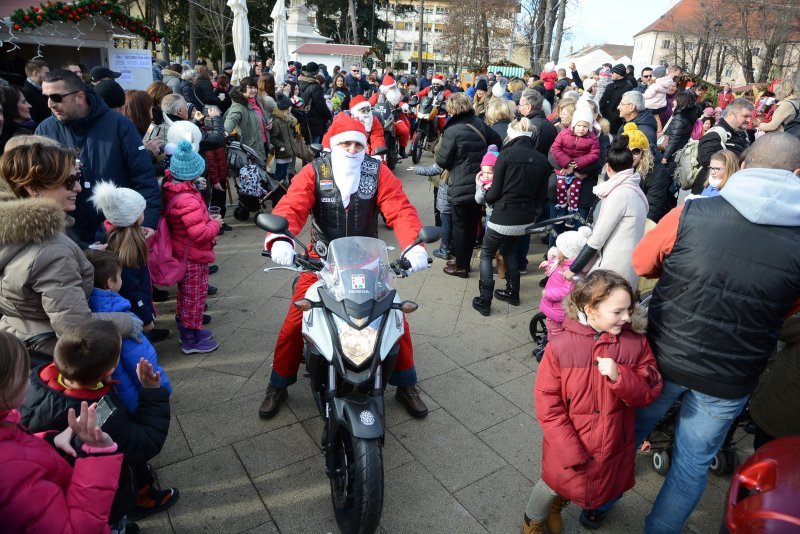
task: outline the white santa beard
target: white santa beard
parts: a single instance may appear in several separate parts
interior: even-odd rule
[[[391,104],[395,106],[399,103],[402,98],[402,94],[397,88],[393,88],[385,93],[386,98]]]
[[[374,116],[370,113],[370,114],[366,116],[360,115],[357,117],[359,121],[363,124],[368,134],[371,130]]]
[[[364,160],[366,153],[365,149],[353,155],[346,150],[337,146],[331,146],[331,165],[333,173],[334,181],[341,194],[343,205],[346,209],[349,205],[350,196],[358,190],[361,173],[361,166]]]

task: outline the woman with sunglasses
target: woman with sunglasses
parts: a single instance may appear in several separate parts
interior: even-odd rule
[[[141,339],[142,321],[128,313],[91,313],[87,301],[94,284],[93,268],[78,245],[66,233],[73,220],[66,213],[75,210],[77,194],[82,190],[75,151],[59,147],[54,141],[37,136],[14,137],[0,160],[0,176],[4,177],[0,196],[0,315],[0,329],[12,334],[24,342],[36,364],[51,360],[57,337],[67,329],[93,317],[113,321],[122,336]]]

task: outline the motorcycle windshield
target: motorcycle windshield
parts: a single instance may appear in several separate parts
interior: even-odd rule
[[[327,287],[329,293],[335,300],[340,301],[347,299],[357,304],[361,304],[371,300],[380,301],[391,289],[391,273],[386,246],[382,240],[364,237],[346,237],[333,240],[329,245],[326,268],[319,273]]]

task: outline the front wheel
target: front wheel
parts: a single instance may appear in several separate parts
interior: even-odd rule
[[[388,166],[390,170],[394,170],[399,158],[398,145],[396,141],[392,142],[388,152],[386,161]]]
[[[344,534],[370,534],[377,531],[382,511],[383,497],[383,469],[381,443],[379,439],[361,439],[353,437],[346,431],[342,429],[333,444],[335,464],[330,480],[333,506],[337,524]]]
[[[426,136],[424,132],[423,128],[419,128],[416,133],[412,149],[412,161],[415,165],[418,164],[421,159],[424,147]]]

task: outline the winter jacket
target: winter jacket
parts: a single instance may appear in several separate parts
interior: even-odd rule
[[[113,181],[117,186],[134,189],[146,199],[143,227],[156,228],[160,209],[159,185],[155,175],[150,152],[144,148],[140,134],[130,119],[108,108],[104,101],[89,89],[85,94],[91,110],[86,117],[62,123],[54,117],[50,117],[37,127],[36,133],[56,140],[66,147],[79,148],[83,176],[82,191],[78,194],[76,210],[70,213],[75,219],[75,224],[71,230],[77,241],[85,248],[96,240],[96,235],[104,218],[88,200],[93,194],[92,186],[100,181]]]
[[[21,91],[25,97],[26,101],[31,105],[30,113],[32,119],[38,123],[43,121],[52,115],[52,114],[48,106],[48,98],[43,96],[43,94],[41,86],[36,86],[28,80],[26,80],[21,89]]]
[[[198,109],[202,109],[206,105],[219,105],[219,100],[217,95],[215,94],[213,85],[209,79],[198,79],[194,84],[193,91],[198,104]]]
[[[780,340],[786,344],[761,375],[758,385],[752,395],[749,406],[750,414],[761,429],[771,436],[776,438],[791,435],[800,435],[800,376],[800,316],[796,315],[786,320],[780,332]]]
[[[647,218],[657,223],[663,216],[677,204],[677,200],[672,190],[673,184],[673,176],[675,165],[671,164],[663,165],[659,162],[655,162],[653,168],[648,175],[641,180],[641,186],[647,198],[648,204],[648,209]]]
[[[574,160],[577,164],[577,170],[582,170],[599,160],[600,152],[600,145],[598,137],[591,129],[584,137],[577,137],[569,127],[565,127],[558,134],[551,148],[551,152],[555,158],[560,167],[565,167]]]
[[[272,111],[273,125],[270,133],[276,159],[290,159],[294,157],[299,157],[300,152],[296,132],[297,121],[288,110],[281,110],[277,107]]]
[[[543,110],[538,110],[530,113],[526,116],[529,120],[536,128],[536,149],[546,157],[549,153],[551,148],[558,134],[558,130],[547,118]]]
[[[181,75],[180,73],[164,68],[161,72],[163,78],[163,82],[169,86],[175,94],[181,94],[180,89],[181,81]]]
[[[0,154],[2,154],[5,146],[9,139],[16,135],[30,135],[35,131],[37,123],[29,119],[23,122],[18,122],[14,120],[5,120],[3,126],[2,131],[0,134]]]
[[[655,228],[646,235],[631,258],[636,272],[649,278],[659,278],[649,308],[649,337],[664,377],[686,387],[714,397],[736,399],[751,394],[775,347],[784,318],[800,309],[800,207],[796,201],[800,196],[800,183],[792,172],[773,169],[743,169],[731,176],[719,196],[690,201],[666,215]]]
[[[449,189],[448,194],[452,205],[474,203],[475,183],[475,176],[480,169],[480,163],[489,145],[494,144],[498,146],[502,145],[502,138],[471,111],[451,117],[443,131],[441,149],[434,159],[440,167],[449,171]]]
[[[194,87],[190,81],[185,80],[181,79],[178,89],[178,94],[180,94],[188,104],[191,104],[195,109],[202,110],[202,103],[198,99],[195,94]]]
[[[231,106],[224,116],[224,131],[230,134],[237,129],[240,141],[251,148],[266,162],[266,155],[260,122],[267,117],[266,111],[262,110],[262,117],[252,108],[252,105],[237,89],[232,89],[229,94],[232,102]]]
[[[547,318],[560,324],[564,322],[566,316],[566,312],[562,303],[572,289],[573,285],[573,281],[567,279],[563,276],[563,272],[568,269],[574,260],[574,258],[561,260],[556,266],[547,279],[543,294],[539,304],[539,309]],[[551,260],[546,267],[548,271],[553,268],[554,260]]]
[[[309,107],[307,114],[307,124],[311,137],[322,136],[325,132],[326,127],[333,117],[332,113],[327,106],[325,99],[325,91],[315,78],[308,77],[300,75],[298,79],[298,84],[303,100]]]
[[[558,79],[558,75],[556,71],[549,72],[543,71],[540,74],[540,79],[543,83],[546,90],[551,91],[555,89],[555,84]]]
[[[216,243],[216,237],[219,232],[220,223],[210,218],[201,194],[190,182],[171,181],[163,183],[165,208],[176,194],[181,196],[169,212],[164,214],[167,221],[172,242],[174,258],[184,258],[186,246],[190,247],[187,260],[194,263],[203,264],[210,264],[215,260],[214,247]]]
[[[489,219],[490,225],[511,226],[527,225],[534,222],[537,211],[537,204],[542,204],[546,199],[547,182],[550,172],[546,157],[537,151],[531,137],[522,136],[508,141],[499,154],[495,167],[492,185],[486,192],[484,200],[494,208]]]
[[[660,78],[659,78],[646,89],[643,94],[645,101],[645,108],[653,111],[659,110],[667,106],[667,95],[669,88],[674,82],[673,78],[665,76]]]
[[[351,73],[345,74],[344,80],[350,92],[349,96],[353,97],[358,95],[362,95],[366,92],[372,89],[372,87],[363,75],[361,78],[355,78]]]
[[[89,456],[75,460],[74,468],[46,441],[27,432],[18,425],[19,415],[16,410],[0,412],[0,469],[4,475],[0,479],[0,530],[7,533],[44,533],[55,532],[67,534],[98,533],[110,533],[108,523],[109,515],[116,490],[123,456],[119,454]]]
[[[587,509],[593,509],[624,493],[634,485],[635,448],[634,436],[635,408],[649,405],[658,398],[663,384],[651,350],[643,333],[643,325],[626,326],[619,335],[597,332],[593,327],[577,321],[577,307],[568,299],[565,303],[568,316],[563,323],[564,331],[548,343],[538,370],[534,390],[536,417],[543,430],[542,459],[542,480],[559,495]],[[615,383],[598,372],[596,362],[598,357],[614,359],[620,375]]]
[[[660,152],[657,148],[657,137],[658,125],[654,116],[650,111],[645,109],[637,113],[636,117],[632,121],[642,133],[644,133],[648,141],[651,148],[654,152],[654,157],[658,157],[660,160]],[[627,121],[623,119],[622,124],[618,131],[618,135],[623,134],[624,132],[624,125]]]
[[[511,121],[505,120],[501,120],[491,125],[491,127],[505,143],[506,140],[508,127]],[[502,146],[498,145],[498,148],[502,148]]]
[[[55,365],[51,363],[33,369],[30,375],[31,385],[26,395],[24,405],[20,408],[21,422],[33,432],[42,432],[51,430],[62,431],[68,427],[67,420],[68,408],[74,408],[79,413],[81,401],[98,402],[106,394],[116,407],[114,414],[104,423],[103,429],[118,445],[118,449],[129,462],[147,462],[158,454],[165,443],[169,428],[170,420],[169,394],[166,388],[142,388],[139,392],[139,401],[137,413],[130,412],[118,395],[114,392],[112,384],[107,383],[96,389],[67,389],[58,382],[59,372]]]
[[[224,115],[231,106],[231,100],[229,94],[232,88],[228,85],[226,89],[222,89],[218,87],[214,89],[214,93],[216,97],[219,102],[217,105],[220,109],[222,115]],[[219,100],[219,96],[224,94],[224,100]]]
[[[602,97],[599,101],[599,109],[603,117],[609,121],[611,133],[619,130],[624,120],[620,117],[618,107],[621,101],[623,94],[631,89],[627,79],[622,77],[621,79],[612,81],[610,85],[605,90]]]
[[[141,357],[151,363],[155,372],[161,372],[161,385],[171,394],[173,389],[165,371],[158,364],[156,350],[147,338],[143,337],[140,344],[127,338],[123,340],[119,362],[112,376],[113,380],[117,382],[114,387],[115,392],[129,410],[134,413],[137,411],[139,392],[141,388],[136,369]],[[89,306],[93,312],[125,312],[130,313],[131,305],[124,297],[113,291],[94,288],[89,298]]]
[[[800,113],[800,97],[793,96],[778,103],[769,122],[763,122],[759,124],[759,129],[766,132],[777,131],[784,131],[784,127],[787,126],[797,118]]]
[[[720,127],[726,131],[727,135],[727,139],[723,139],[720,133],[715,130],[709,130],[700,140],[697,149],[697,159],[701,168],[692,187],[692,193],[697,194],[701,192],[708,175],[708,168],[712,156],[717,152],[724,148],[732,151],[737,155],[741,155],[749,145],[749,141],[746,131],[733,129],[723,117],[715,127]]]
[[[676,111],[673,115],[669,124],[664,133],[669,137],[663,156],[670,163],[673,157],[677,151],[683,148],[691,138],[691,134],[697,119],[694,106],[690,106]]]
[[[69,221],[61,207],[45,199],[17,199],[8,193],[0,193],[0,315],[0,328],[23,340],[42,333],[53,332],[58,335],[92,316],[86,299],[93,288],[93,268],[78,245],[64,233]]]
[[[724,110],[736,97],[732,91],[724,92],[725,91],[718,93],[717,106]]]
[[[634,249],[643,236],[647,212],[647,207],[637,191],[640,187],[640,176],[631,170],[626,170],[616,174],[627,173],[622,184],[613,189],[610,194],[601,200],[598,213],[595,218],[593,232],[586,242],[588,246],[598,251],[598,260],[591,270],[602,269],[611,270],[625,278],[635,288],[637,284],[638,277],[631,264],[631,259]]]

